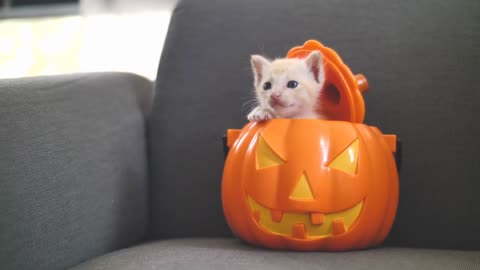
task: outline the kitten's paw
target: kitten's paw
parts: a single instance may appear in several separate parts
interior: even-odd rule
[[[251,113],[249,113],[247,117],[249,121],[254,122],[265,121],[273,118],[273,116],[268,110],[256,107]]]

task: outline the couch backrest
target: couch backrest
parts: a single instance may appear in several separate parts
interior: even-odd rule
[[[366,123],[377,126],[386,133],[397,133],[403,143],[403,161],[400,176],[400,199],[396,222],[386,244],[407,246],[474,249],[480,248],[480,164],[478,160],[480,129],[476,117],[480,116],[479,66],[480,62],[480,2],[473,0],[445,1],[424,0],[358,1],[225,0],[221,1],[184,1],[178,5],[173,15],[158,73],[155,104],[150,121],[150,147],[152,186],[152,231],[156,237],[201,236],[221,236],[230,234],[223,217],[221,207],[221,178],[224,159],[221,138],[227,128],[243,127],[248,110],[242,108],[252,95],[252,78],[248,56],[258,53],[273,57],[283,56],[293,46],[300,45],[308,39],[316,39],[335,49],[354,72],[365,74],[370,81],[370,92],[366,94]]]

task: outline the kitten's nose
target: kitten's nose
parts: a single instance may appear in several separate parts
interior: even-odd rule
[[[272,93],[271,97],[271,101],[275,104],[279,102],[280,102],[280,96],[278,95],[273,95]]]
[[[273,92],[271,96],[273,99],[278,100],[280,98],[281,94],[280,92]]]

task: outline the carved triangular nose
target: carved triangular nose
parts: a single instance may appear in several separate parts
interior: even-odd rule
[[[295,187],[290,195],[290,199],[312,200],[314,199],[312,190],[311,189],[308,180],[304,172],[300,178]]]

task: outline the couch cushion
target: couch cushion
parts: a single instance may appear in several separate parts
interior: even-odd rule
[[[397,218],[387,244],[405,246],[480,249],[480,195],[480,164],[477,157],[480,146],[480,126],[476,117],[480,116],[480,93],[478,86],[480,59],[480,2],[469,0],[450,1],[418,0],[375,1],[249,0],[200,1],[189,0],[182,2],[174,12],[158,72],[154,110],[150,124],[150,146],[152,162],[152,228],[156,237],[215,236],[227,235],[229,231],[222,216],[220,193],[223,158],[221,138],[227,128],[240,128],[246,121],[247,108],[241,109],[253,94],[249,54],[260,53],[273,57],[283,56],[291,46],[301,45],[307,39],[314,38],[335,49],[354,72],[364,73],[370,82],[370,92],[366,94],[366,123],[380,127],[384,132],[398,134],[403,142],[403,160],[400,176],[400,200]]]
[[[148,182],[145,137],[145,115],[149,109],[148,103],[151,97],[153,87],[151,82],[137,75],[121,73],[89,73],[83,74],[0,80],[0,268],[4,270],[21,270],[26,269],[49,270],[64,269],[86,259],[140,242],[145,237],[148,218]]]
[[[362,251],[333,253],[323,252],[292,252],[265,250],[249,246],[236,239],[216,238],[209,239],[180,239],[160,241],[142,245],[112,253],[82,264],[70,270],[111,270],[174,269],[243,269],[247,270],[258,269],[266,270],[297,269],[310,269],[314,270],[331,269],[341,270],[362,269],[448,269],[480,269],[480,251],[460,251],[398,248],[381,248]]]

